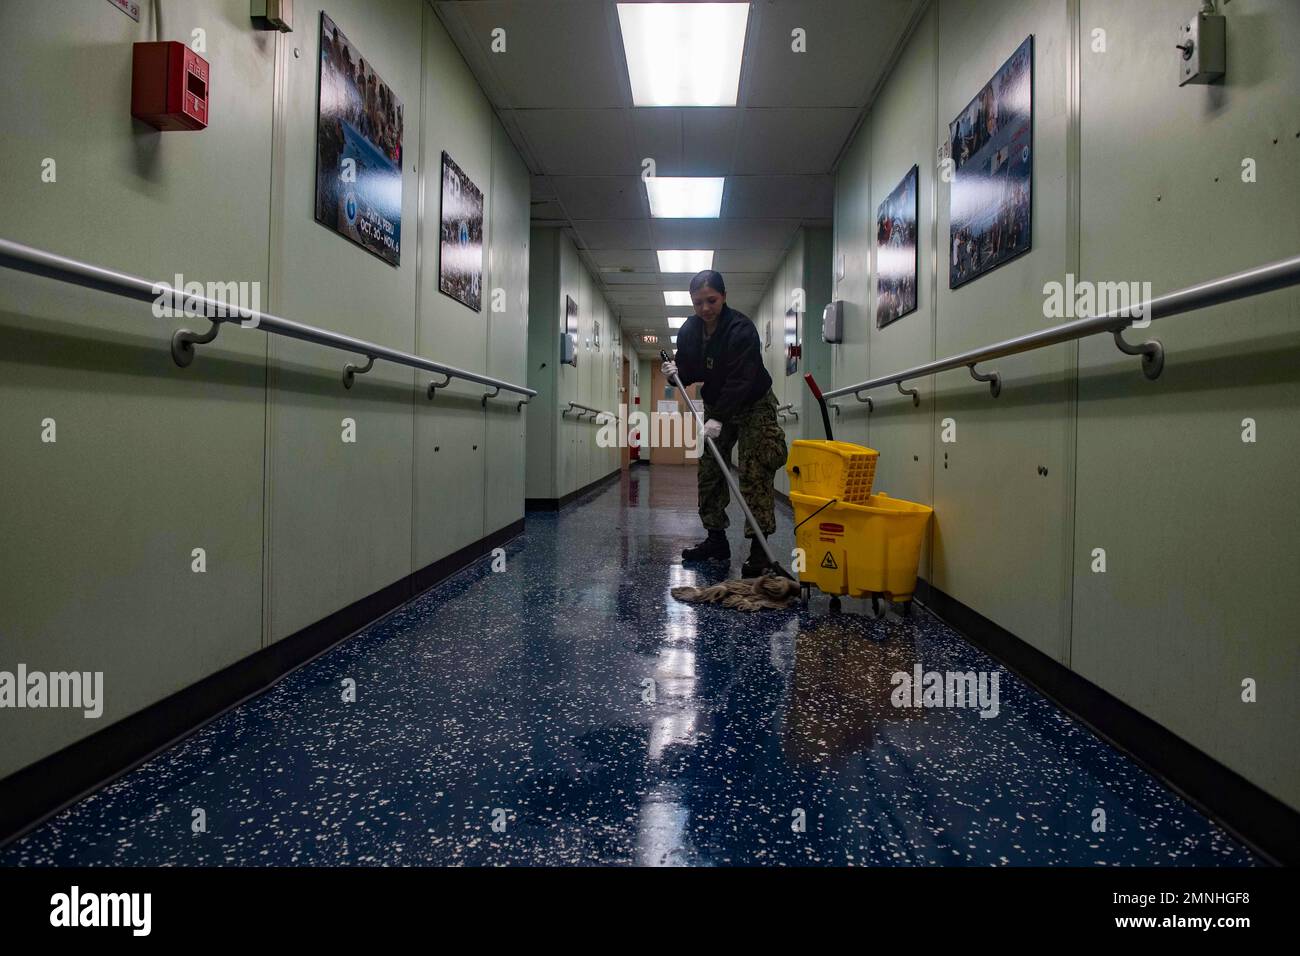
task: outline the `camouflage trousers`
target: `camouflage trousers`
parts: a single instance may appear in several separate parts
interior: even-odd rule
[[[786,463],[787,449],[785,435],[776,417],[777,399],[770,388],[766,395],[725,423],[715,443],[724,460],[730,462],[733,447],[739,442],[739,489],[766,537],[776,530],[774,474]],[[730,501],[730,492],[726,479],[713,455],[706,449],[702,451],[698,467],[698,504],[700,517],[705,530],[725,529],[730,525],[726,509]],[[712,416],[707,404],[703,411],[706,421]],[[745,537],[752,537],[752,531],[745,521]]]

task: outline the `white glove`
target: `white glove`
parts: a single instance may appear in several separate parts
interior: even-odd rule
[[[718,438],[722,430],[722,423],[715,419],[709,419],[704,426],[704,434],[708,437],[715,440]]]
[[[669,360],[662,364],[661,369],[664,375],[671,381],[672,377],[679,375],[675,361]]]

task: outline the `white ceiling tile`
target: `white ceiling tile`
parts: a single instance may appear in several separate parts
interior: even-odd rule
[[[883,74],[897,42],[919,4],[915,0],[784,0],[778,4],[764,4],[747,41],[746,57],[749,62],[743,105],[766,107],[849,107],[859,111]],[[794,52],[794,29],[803,29],[806,52]]]
[[[833,215],[834,177],[828,174],[810,176],[731,176],[724,197],[723,216],[729,218],[788,218],[829,217]]]
[[[860,110],[855,108],[830,109],[806,107],[795,109],[745,109],[742,114],[734,172],[738,174],[827,174],[859,117]]]
[[[643,171],[645,159],[654,159],[654,175],[663,176],[696,175],[686,171],[683,162],[682,110],[674,108],[653,108],[634,108],[629,111],[638,166]]]
[[[648,211],[641,181],[638,176],[579,177],[557,176],[550,178],[556,190],[559,201],[570,218],[577,220],[598,219],[642,219]]]
[[[654,272],[658,271],[657,259],[653,251],[646,249],[602,249],[591,249],[589,255],[598,268],[603,269],[607,268],[630,267],[641,273],[647,271]]]
[[[655,249],[715,249],[720,219],[650,219],[650,230]]]
[[[584,246],[589,249],[626,249],[631,248],[652,249],[648,220],[586,220],[573,222],[573,227],[580,237]]]
[[[474,72],[489,71],[493,82],[484,86],[498,91],[500,108],[630,107],[631,99],[621,47],[610,34],[612,6],[607,0],[564,0],[560,2],[520,2],[516,0],[463,0],[459,2],[438,2],[434,5]],[[505,51],[492,51],[493,30],[504,29]]]
[[[720,220],[718,239],[715,249],[767,249],[783,250],[788,246],[799,226],[799,222],[795,220]]]
[[[726,249],[717,251],[715,255],[715,269],[726,276],[731,272],[740,273],[769,275],[777,267],[782,250],[772,249]]]
[[[512,112],[513,117],[545,174],[552,175],[639,175],[639,167],[632,144],[627,110],[604,110],[538,109]]]

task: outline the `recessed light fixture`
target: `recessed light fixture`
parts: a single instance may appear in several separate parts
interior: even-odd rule
[[[675,335],[671,335],[670,338],[671,343],[675,344],[677,340],[677,336]]]
[[[714,250],[657,250],[660,271],[667,273],[696,273],[713,268]]]
[[[617,7],[634,106],[736,106],[739,80],[749,9],[748,2],[728,3],[617,3]]]
[[[692,306],[693,304],[689,292],[685,291],[663,291],[666,306]]]
[[[675,316],[673,317],[668,317],[667,322],[670,329],[680,329],[686,320],[686,317]]]
[[[652,218],[717,218],[720,214],[724,181],[724,177],[663,177],[651,176],[644,179],[646,186]]]

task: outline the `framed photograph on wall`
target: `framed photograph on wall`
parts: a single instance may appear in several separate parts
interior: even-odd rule
[[[439,290],[476,311],[481,311],[481,294],[483,263],[483,227],[484,209],[483,194],[444,150],[442,154],[442,172],[440,230]]]
[[[914,165],[879,206],[877,213],[876,258],[877,290],[876,311],[877,328],[882,328],[917,309],[918,249],[918,166]]]
[[[764,343],[764,350],[770,349],[772,341],[772,320],[770,319],[765,320]]]
[[[593,323],[593,330],[592,341],[594,349],[598,352],[601,350],[600,339],[600,324],[598,320],[594,320]]]
[[[318,72],[318,94],[315,220],[390,264],[399,266],[401,237],[403,108],[401,102],[374,70],[372,61],[364,57],[322,10]]]
[[[562,361],[576,367],[577,363],[576,359],[578,338],[578,310],[576,302],[570,296],[566,295],[565,300],[565,323],[563,335],[566,339],[568,347],[562,350]]]
[[[799,327],[799,313],[792,308],[785,312],[784,335],[786,363],[786,375],[792,375],[797,374],[800,354]]]
[[[1033,76],[1033,35],[1029,36],[949,125],[948,147],[954,176],[950,188],[950,288],[956,288],[1031,249],[1031,223]]]

